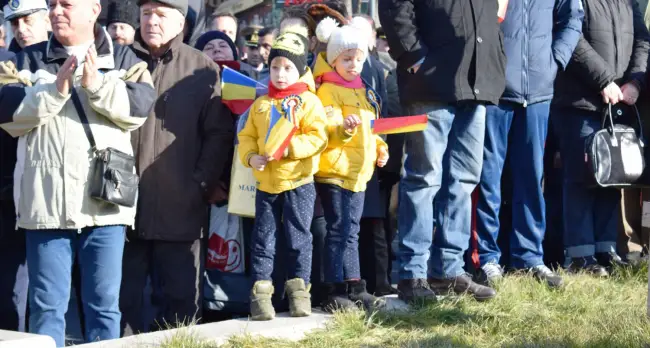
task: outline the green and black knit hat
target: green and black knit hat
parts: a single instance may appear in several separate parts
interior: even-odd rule
[[[280,34],[274,41],[270,52],[268,60],[270,64],[276,56],[285,57],[295,64],[301,76],[307,71],[307,61],[309,45],[307,37],[307,31],[305,28],[298,26],[289,26],[283,30]]]

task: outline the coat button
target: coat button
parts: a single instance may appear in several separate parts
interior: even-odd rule
[[[474,92],[477,96],[479,93],[479,89],[474,89]]]
[[[478,37],[477,40],[478,43],[482,43],[483,41],[481,37]]]

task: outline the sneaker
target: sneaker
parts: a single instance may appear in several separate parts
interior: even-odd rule
[[[310,294],[311,284],[305,285],[304,279],[297,278],[286,281],[285,290],[288,298],[291,317],[305,317],[311,315],[312,310],[311,305],[311,298]]]
[[[494,284],[503,278],[504,274],[504,270],[498,263],[494,262],[489,262],[484,265],[480,267],[485,278],[483,282],[490,285]]]
[[[541,282],[545,282],[550,288],[561,288],[563,285],[563,280],[561,276],[554,272],[545,265],[542,264],[537,266],[533,267],[529,270],[532,274],[534,278],[535,278]]]
[[[609,273],[606,268],[599,264],[593,256],[588,257],[572,258],[571,263],[569,267],[569,272],[576,273],[585,272],[597,277],[609,277]]]
[[[353,281],[347,281],[348,289],[348,298],[352,301],[356,303],[361,305],[365,309],[370,311],[379,309],[385,305],[385,300],[378,298],[367,292],[366,288],[366,284],[365,280],[355,280]]]
[[[468,294],[475,298],[478,301],[486,301],[496,297],[496,291],[490,287],[484,286],[474,282],[469,274],[464,274],[454,278],[446,279],[430,279],[429,282],[431,289],[438,293],[452,292],[456,294]]]
[[[321,304],[323,311],[331,313],[338,310],[348,310],[357,308],[354,302],[349,299],[348,294],[348,285],[345,283],[338,283],[334,284],[330,283],[323,283],[323,291],[322,293],[325,298]]]
[[[436,293],[432,291],[429,285],[425,279],[407,279],[401,280],[398,284],[398,298],[407,303],[412,303],[420,301],[429,301],[437,299]]]
[[[251,291],[250,306],[252,320],[261,321],[272,320],[275,316],[275,311],[273,307],[271,298],[274,292],[274,288],[271,281],[264,280],[255,282]]]

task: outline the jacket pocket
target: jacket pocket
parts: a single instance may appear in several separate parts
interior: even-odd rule
[[[63,171],[61,167],[50,167],[43,162],[26,165],[22,177],[20,190],[19,207],[19,220],[31,224],[45,224],[60,223],[60,219],[63,215],[64,197],[64,183],[61,174]],[[85,194],[84,186],[78,187],[75,185],[68,190],[72,199]]]

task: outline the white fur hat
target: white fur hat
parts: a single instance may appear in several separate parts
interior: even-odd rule
[[[318,25],[316,29],[316,35],[319,41],[327,44],[327,61],[331,66],[339,55],[346,50],[353,49],[360,49],[366,58],[368,54],[368,45],[367,38],[359,32],[359,28],[347,25],[338,28],[338,23],[333,19],[329,17],[325,17]]]

